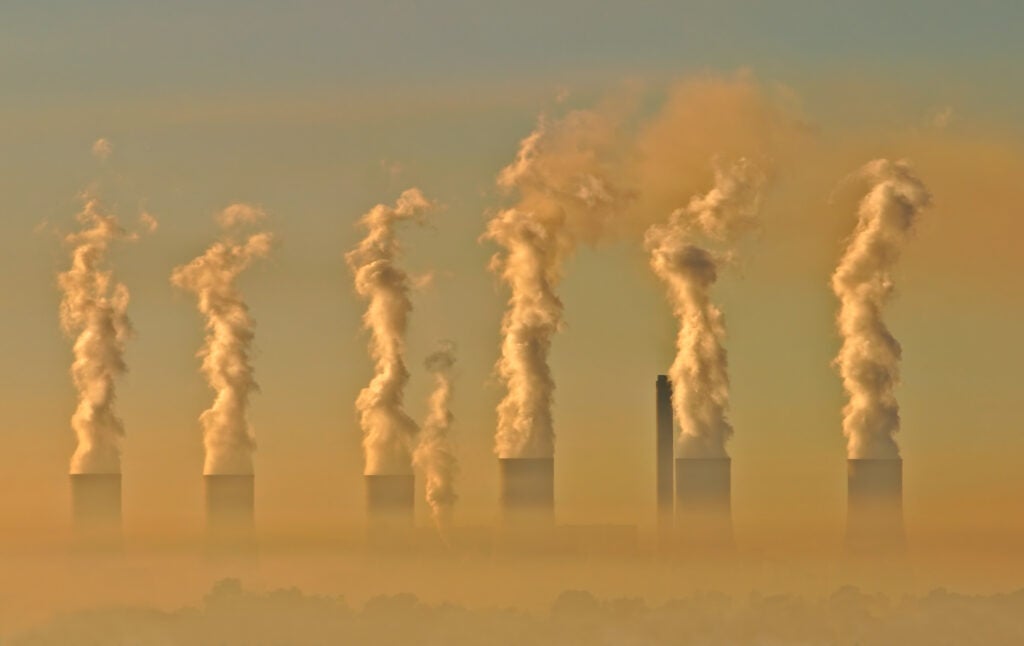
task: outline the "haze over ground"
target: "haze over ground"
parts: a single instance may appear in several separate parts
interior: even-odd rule
[[[839,544],[845,515],[845,441],[841,432],[842,386],[831,362],[840,349],[830,279],[853,226],[861,187],[845,178],[873,158],[908,159],[934,196],[898,266],[898,290],[886,319],[903,347],[900,441],[908,535],[921,565],[911,587],[921,592],[937,584],[985,594],[1020,587],[1024,518],[1019,366],[1024,362],[1021,234],[1024,146],[1018,112],[1021,8],[1014,3],[870,2],[836,8],[794,0],[763,6],[711,3],[518,3],[513,6],[391,2],[349,8],[318,2],[136,4],[107,0],[86,6],[12,2],[0,10],[0,170],[3,327],[1,336],[0,579],[21,581],[33,594],[0,589],[0,608],[28,608],[41,622],[52,608],[135,602],[173,608],[196,601],[222,575],[181,553],[201,533],[203,452],[198,417],[212,397],[198,371],[203,329],[191,296],[172,288],[169,272],[199,255],[220,235],[212,215],[239,201],[260,206],[279,245],[239,280],[256,323],[253,361],[261,391],[253,400],[258,527],[269,543],[330,545],[358,531],[364,518],[361,439],[353,402],[373,373],[345,255],[364,234],[354,224],[363,213],[414,185],[443,207],[430,226],[402,232],[407,270],[434,278],[415,292],[408,336],[408,411],[422,421],[433,378],[420,367],[438,339],[453,339],[459,350],[454,411],[460,486],[452,523],[485,527],[497,518],[496,407],[505,393],[494,372],[507,293],[486,267],[495,245],[478,241],[490,217],[516,200],[497,189],[495,180],[543,115],[600,108],[649,120],[676,100],[688,130],[654,132],[656,184],[683,199],[713,186],[713,155],[750,139],[749,113],[715,109],[746,90],[784,112],[793,128],[774,152],[758,228],[713,289],[727,322],[730,365],[734,519],[737,541],[754,571]],[[560,523],[632,523],[648,534],[654,526],[654,376],[667,370],[674,353],[675,323],[642,244],[642,224],[665,219],[675,204],[640,201],[636,229],[567,258],[561,287],[565,324],[552,343],[557,512]],[[117,405],[126,430],[123,446],[125,541],[137,559],[117,567],[115,581],[88,567],[63,565],[69,514],[67,467],[74,448],[69,344],[59,328],[56,274],[68,265],[57,235],[72,230],[80,191],[92,185],[126,222],[143,209],[160,219],[156,233],[112,251],[110,262],[133,296],[128,310],[137,334],[126,344],[127,375],[119,381]],[[345,565],[326,569],[289,555],[257,576],[259,589],[291,586],[356,599],[408,590],[432,601],[416,569],[392,574],[373,591]],[[612,599],[617,591],[573,580],[571,572],[545,585],[544,604],[572,586]],[[172,570],[176,558],[191,563],[164,597],[138,591]],[[826,566],[807,565],[817,595],[845,583]],[[626,570],[616,581],[639,596],[643,584]],[[417,492],[417,522],[431,524],[421,489]],[[676,597],[669,582],[655,596]]]

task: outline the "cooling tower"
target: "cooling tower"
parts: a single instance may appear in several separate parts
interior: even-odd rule
[[[733,547],[731,512],[731,462],[729,458],[676,458],[675,463],[675,485],[676,505],[675,522],[676,532],[681,544],[713,550],[727,550]]]
[[[672,523],[673,485],[674,429],[672,402],[672,387],[667,375],[658,375],[656,383],[656,487],[659,533],[663,536],[670,530]]]
[[[104,534],[115,536],[120,533],[121,521],[121,475],[116,473],[108,474],[88,474],[70,474],[72,509],[72,519],[77,533],[98,536]]]
[[[902,514],[902,459],[849,459],[847,463],[848,469],[848,505],[846,543],[850,552],[866,554],[902,551],[905,547],[905,538]]]
[[[365,475],[367,511],[371,521],[383,520],[406,523],[411,526],[414,519],[415,482],[412,474],[403,475]]]
[[[207,527],[212,539],[220,539],[245,538],[252,532],[254,523],[254,475],[204,475],[206,503]]]
[[[500,503],[504,520],[533,520],[549,524],[554,523],[554,458],[499,458],[500,478]]]

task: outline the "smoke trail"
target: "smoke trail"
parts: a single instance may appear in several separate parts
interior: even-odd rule
[[[593,242],[601,238],[632,193],[615,185],[609,178],[622,175],[609,161],[622,159],[618,153],[620,130],[615,122],[603,114],[582,111],[569,114],[564,120],[552,124],[543,119],[537,129],[522,141],[515,161],[501,172],[497,182],[502,189],[519,191],[519,202],[513,207],[499,212],[492,218],[482,239],[493,241],[503,249],[492,258],[490,267],[508,286],[511,293],[502,324],[502,345],[497,370],[508,391],[497,409],[496,452],[500,458],[549,457],[555,452],[552,407],[555,384],[547,361],[553,336],[563,326],[562,305],[556,293],[564,262],[579,242]]]
[[[879,159],[864,166],[860,173],[873,184],[859,206],[857,227],[832,278],[832,288],[841,302],[837,320],[843,343],[836,360],[849,400],[844,409],[843,431],[848,441],[848,458],[899,458],[899,449],[894,437],[900,428],[899,407],[893,391],[899,380],[900,346],[883,322],[882,311],[894,290],[893,270],[906,240],[920,212],[930,204],[931,198],[927,189],[906,163]]]
[[[268,256],[272,241],[271,233],[261,232],[243,236],[240,229],[264,219],[265,214],[257,208],[244,204],[232,204],[216,217],[223,232],[222,237],[191,263],[173,269],[171,284],[196,294],[199,309],[205,318],[206,337],[204,345],[199,354],[202,358],[202,371],[215,394],[214,403],[200,415],[205,449],[204,475],[247,475],[253,473],[252,453],[255,448],[254,435],[247,417],[250,395],[258,389],[249,355],[254,333],[254,322],[236,284],[236,279],[254,260]]]
[[[91,149],[94,157],[101,162],[108,160],[113,152],[113,147],[110,141],[105,138],[100,138],[95,141]]]
[[[451,508],[457,500],[454,483],[458,467],[449,433],[453,418],[450,408],[453,395],[452,370],[455,363],[455,347],[451,342],[443,342],[440,348],[426,358],[425,367],[434,377],[434,389],[429,399],[427,416],[424,422],[419,442],[414,454],[414,464],[425,472],[426,499],[431,508],[435,522],[442,533],[449,523]]]
[[[79,402],[70,422],[79,442],[70,464],[70,473],[120,473],[120,440],[124,433],[123,423],[115,412],[115,380],[127,370],[124,359],[125,343],[133,330],[126,313],[130,297],[127,287],[113,278],[112,271],[107,268],[107,251],[114,240],[136,238],[121,227],[114,215],[106,213],[96,197],[86,193],[83,209],[75,216],[82,229],[65,237],[65,241],[71,248],[71,268],[57,276],[63,296],[60,308],[61,325],[67,335],[75,338],[71,371]]]
[[[369,231],[357,248],[346,254],[346,260],[355,277],[355,287],[358,294],[369,302],[363,317],[364,327],[371,332],[370,353],[375,362],[375,374],[369,384],[359,393],[356,403],[364,436],[365,475],[406,474],[411,472],[411,448],[419,428],[404,410],[404,392],[409,376],[404,360],[405,340],[408,318],[412,308],[408,275],[396,262],[400,249],[396,236],[396,226],[403,221],[422,218],[424,214],[436,208],[417,188],[411,188],[402,193],[394,207],[379,204],[363,216],[359,223]]]
[[[681,456],[707,458],[727,456],[725,445],[733,430],[728,418],[729,386],[726,351],[724,347],[725,327],[721,310],[711,302],[710,291],[717,278],[720,255],[694,243],[693,238],[702,235],[724,242],[730,241],[754,224],[765,179],[748,161],[742,159],[727,169],[716,167],[714,188],[705,195],[693,197],[688,205],[673,212],[668,223],[650,227],[644,236],[653,271],[666,285],[669,299],[678,322],[677,353],[669,372],[673,387],[673,409],[681,431],[678,445]]]

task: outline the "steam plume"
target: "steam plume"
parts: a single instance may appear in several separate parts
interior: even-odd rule
[[[241,228],[263,220],[265,214],[258,208],[244,204],[233,204],[216,216],[223,232],[221,238],[190,263],[174,269],[170,280],[176,286],[197,295],[199,310],[205,318],[206,336],[204,345],[199,354],[202,358],[202,371],[215,394],[214,403],[200,415],[205,449],[204,475],[247,475],[253,473],[252,453],[255,448],[254,434],[247,416],[250,397],[257,388],[249,355],[254,333],[254,324],[235,280],[254,260],[268,256],[272,241],[271,234],[264,232],[242,235]]]
[[[457,500],[454,483],[458,467],[449,433],[453,418],[450,408],[453,395],[452,370],[455,363],[455,347],[451,342],[444,342],[439,349],[427,357],[425,366],[434,378],[434,388],[429,399],[428,412],[414,456],[414,464],[425,472],[426,499],[431,508],[435,522],[442,531],[447,527],[452,506]]]
[[[564,120],[554,123],[542,120],[537,129],[522,141],[515,161],[501,172],[497,182],[502,189],[519,191],[519,202],[513,207],[496,213],[482,238],[496,243],[503,249],[491,259],[491,268],[509,287],[511,294],[502,324],[502,345],[497,370],[508,391],[497,410],[496,454],[502,458],[553,456],[554,450],[552,407],[555,384],[547,361],[553,336],[563,325],[562,306],[556,290],[562,276],[562,265],[580,241],[593,242],[601,237],[632,193],[616,186],[609,178],[620,175],[609,160],[621,158],[615,150],[620,144],[617,124],[603,114],[582,111],[569,114]]]
[[[95,141],[91,149],[95,158],[100,161],[105,161],[109,158],[113,151],[113,147],[110,141],[105,138],[100,138]]]
[[[63,295],[60,311],[61,324],[65,333],[74,339],[71,373],[78,396],[78,404],[70,423],[79,441],[70,464],[70,473],[120,473],[120,440],[124,433],[123,423],[115,412],[115,380],[127,370],[124,359],[125,343],[132,331],[127,312],[130,296],[126,286],[115,280],[107,264],[107,254],[111,241],[135,238],[122,228],[114,215],[106,213],[96,196],[85,194],[83,209],[75,216],[82,229],[65,237],[65,241],[71,248],[71,268],[58,275],[58,283]]]
[[[727,457],[725,445],[733,430],[728,418],[729,386],[726,351],[724,347],[725,327],[722,313],[711,300],[710,291],[717,278],[721,255],[696,244],[694,239],[701,235],[726,243],[753,225],[758,209],[764,177],[752,164],[742,159],[729,168],[715,167],[715,187],[705,195],[693,197],[688,205],[673,212],[668,223],[650,226],[644,238],[653,271],[666,285],[669,299],[678,322],[677,353],[669,372],[673,387],[673,408],[681,430],[678,445],[682,457]]]
[[[899,457],[899,449],[894,437],[900,428],[899,407],[893,391],[899,380],[900,345],[888,330],[882,317],[882,310],[894,290],[893,270],[916,219],[931,200],[928,190],[906,163],[879,159],[864,166],[860,173],[871,182],[871,189],[859,205],[857,227],[832,278],[832,288],[841,302],[837,321],[843,344],[836,360],[849,400],[844,409],[843,429],[848,441],[848,458],[894,459]]]
[[[364,436],[365,470],[366,475],[406,474],[411,472],[411,450],[418,431],[417,425],[404,410],[404,392],[409,376],[404,359],[406,329],[412,306],[409,296],[409,275],[396,263],[400,250],[396,235],[397,225],[404,221],[421,218],[436,206],[417,189],[413,188],[403,191],[394,208],[380,203],[363,216],[358,223],[369,231],[357,248],[346,254],[346,260],[355,277],[355,287],[358,294],[369,302],[363,318],[364,326],[371,334],[369,349],[375,364],[375,373],[369,384],[359,394],[356,403]]]

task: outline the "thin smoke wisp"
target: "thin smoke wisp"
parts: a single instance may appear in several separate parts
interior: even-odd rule
[[[453,370],[456,358],[454,344],[444,341],[438,349],[427,357],[424,367],[433,375],[434,385],[428,401],[428,412],[422,427],[419,443],[413,455],[414,463],[424,474],[426,498],[436,525],[443,532],[449,524],[452,508],[457,500],[455,482],[458,466],[450,433],[454,417],[451,410],[453,395]]]

